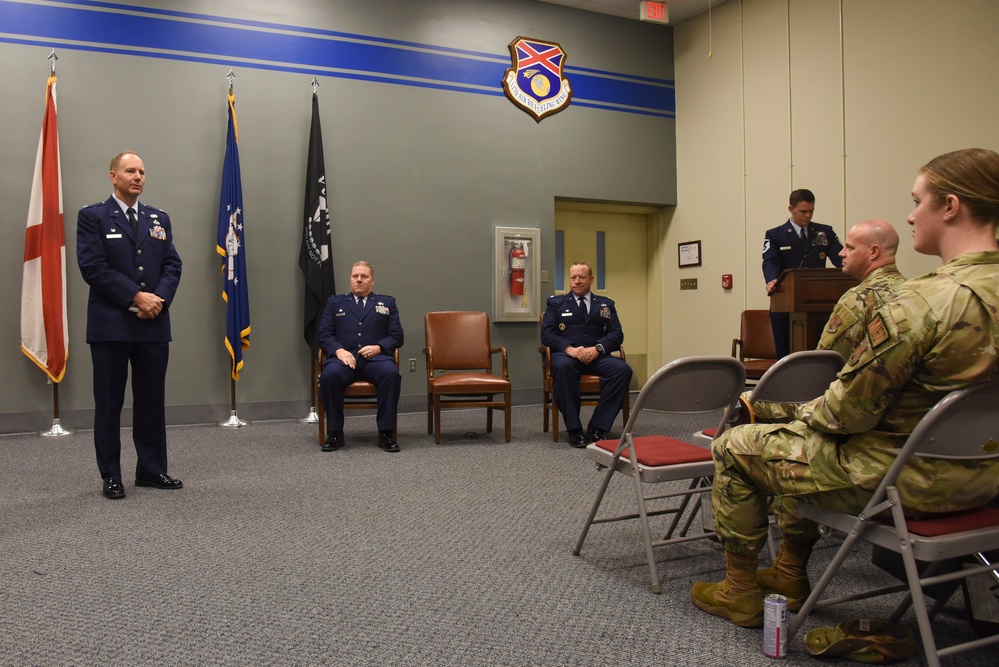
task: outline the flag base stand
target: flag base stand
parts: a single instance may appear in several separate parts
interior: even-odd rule
[[[72,435],[73,431],[62,427],[58,418],[53,419],[52,427],[47,431],[42,431],[39,435],[47,437],[55,437]]]
[[[315,406],[310,406],[309,414],[305,417],[299,420],[301,424],[302,423],[313,424],[317,424],[319,420],[318,415],[316,411]]]
[[[250,422],[240,419],[237,415],[236,410],[232,410],[229,419],[225,421],[218,422],[216,426],[227,428],[242,428],[250,425]]]

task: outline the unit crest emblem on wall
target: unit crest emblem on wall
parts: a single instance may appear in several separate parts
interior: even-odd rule
[[[561,46],[557,43],[520,36],[509,44],[512,62],[512,67],[506,70],[502,83],[506,96],[516,105],[535,118],[536,122],[567,107],[571,103],[572,93],[569,80],[563,77],[563,67],[566,55]]]

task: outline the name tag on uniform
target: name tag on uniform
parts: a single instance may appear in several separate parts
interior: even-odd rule
[[[118,233],[116,234],[108,234],[107,233],[106,238],[111,239],[122,238],[122,234]]]
[[[570,317],[574,315],[574,313],[570,312],[564,312],[560,315],[563,317]]]
[[[783,251],[792,249],[791,246],[782,246],[778,249],[782,251]]]
[[[335,313],[335,317],[340,317],[345,316],[345,314],[343,310],[341,308],[339,311]]]

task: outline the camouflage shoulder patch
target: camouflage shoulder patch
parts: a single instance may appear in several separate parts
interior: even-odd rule
[[[867,328],[868,335],[872,345],[875,349],[890,339],[890,334],[886,326],[881,313],[875,313],[869,322]]]
[[[855,347],[848,361],[849,365],[856,365],[860,360],[863,356],[867,348],[867,342],[865,338]]]
[[[827,324],[827,331],[830,333],[835,333],[842,324],[842,320],[839,315],[834,313],[830,318]]]

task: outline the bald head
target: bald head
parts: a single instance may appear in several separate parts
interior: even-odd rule
[[[895,263],[895,257],[899,242],[898,234],[889,222],[882,220],[865,220],[852,227],[847,234],[843,249],[839,254],[843,261],[842,271],[860,281],[877,268]]]

